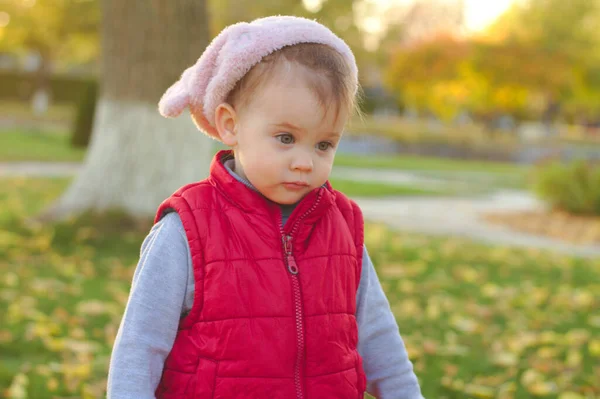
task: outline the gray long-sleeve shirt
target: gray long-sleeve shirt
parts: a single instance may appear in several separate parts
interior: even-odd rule
[[[108,399],[146,399],[155,398],[154,393],[160,380],[165,360],[171,349],[177,333],[180,318],[192,308],[194,293],[194,280],[191,256],[184,228],[178,214],[170,213],[154,225],[141,247],[141,255],[134,275],[129,298],[113,349],[108,378]],[[362,357],[367,380],[367,391],[375,397],[385,399],[422,399],[420,388],[391,310],[366,249],[364,248],[362,271],[357,296],[358,350]],[[284,219],[289,215],[290,210],[283,209]]]

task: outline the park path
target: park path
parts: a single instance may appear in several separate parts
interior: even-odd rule
[[[504,190],[489,194],[465,197],[397,197],[375,198],[354,198],[362,209],[366,219],[384,223],[397,230],[410,231],[434,235],[459,236],[489,243],[522,247],[532,247],[585,257],[600,257],[600,245],[577,245],[546,237],[525,233],[517,232],[504,226],[488,223],[481,216],[486,213],[493,213],[542,210],[544,206],[527,192]],[[334,177],[365,181],[376,181],[391,184],[402,184],[419,185],[424,187],[441,186],[449,182],[408,172],[385,170],[387,171],[353,168],[335,168]],[[0,176],[38,176],[49,177],[54,176],[67,177],[76,174],[81,166],[77,163],[20,162],[16,163],[0,163]]]
[[[490,223],[484,220],[483,215],[487,213],[498,214],[504,212],[543,210],[543,205],[526,192],[512,191],[500,191],[492,194],[470,198],[442,197],[410,197],[374,199],[364,198],[355,198],[368,220],[385,223],[398,230],[416,232],[434,235],[459,236],[493,244],[544,249],[583,257],[600,258],[600,245],[577,245],[542,236],[515,231],[505,226]]]

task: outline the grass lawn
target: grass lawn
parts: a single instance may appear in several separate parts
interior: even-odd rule
[[[72,148],[69,143],[70,137],[63,133],[52,133],[36,131],[10,130],[8,131],[0,131],[0,162],[27,161],[56,162],[76,162],[84,159],[85,150]]]
[[[600,362],[600,261],[583,260],[551,255],[535,250],[517,250],[479,245],[465,240],[430,238],[419,235],[394,233],[379,225],[366,225],[366,242],[395,315],[427,398],[600,398]],[[27,397],[39,399],[64,397],[103,398],[110,351],[126,301],[132,275],[141,242],[151,223],[135,224],[113,215],[102,218],[88,216],[56,225],[40,226],[25,223],[24,219],[52,201],[69,184],[67,179],[2,179],[0,188],[0,319],[0,390],[7,397]],[[27,396],[17,396],[23,389]]]
[[[528,169],[522,166],[500,163],[457,160],[426,157],[404,156],[360,156],[344,154],[337,154],[335,164],[339,166],[345,166],[408,171],[449,181],[458,180],[466,180],[472,184],[474,194],[482,187],[496,188],[500,187],[517,188],[525,188],[527,184]],[[0,162],[28,161],[51,162],[78,162],[83,160],[86,150],[70,147],[69,137],[66,133],[14,130],[0,131]],[[448,190],[438,190],[365,182],[357,186],[355,182],[335,180],[336,188],[356,196],[391,195],[433,195],[442,193],[451,194]]]
[[[68,135],[61,133],[53,133],[30,131],[2,131],[0,135],[0,162],[27,161],[52,162],[75,162],[82,161],[86,150],[71,148]],[[449,190],[424,189],[417,187],[398,185],[391,185],[373,182],[360,182],[338,179],[333,179],[332,184],[339,190],[351,196],[371,197],[376,196],[407,195],[429,195],[450,194]]]
[[[75,106],[71,104],[51,103],[47,111],[44,115],[36,115],[28,102],[0,99],[0,118],[5,119],[13,119],[25,121],[36,121],[42,123],[47,121],[67,123],[71,122],[75,117],[77,110]]]
[[[428,157],[406,156],[387,156],[383,155],[371,156],[361,156],[341,153],[336,155],[335,165],[340,166],[372,168],[394,169],[423,172],[429,171],[446,172],[472,172],[498,174],[513,176],[527,173],[527,167],[506,163],[473,161]],[[83,159],[84,150],[72,148],[69,143],[69,136],[65,133],[52,133],[33,131],[13,130],[5,131],[0,131],[0,161],[19,161],[23,160],[44,161],[78,161]]]
[[[414,173],[418,175],[451,181],[464,181],[472,183],[476,189],[482,185],[498,188],[526,189],[529,183],[531,167],[508,163],[478,161],[406,155],[358,155],[341,153],[336,155],[334,166],[363,168],[396,170]]]
[[[413,171],[478,172],[480,173],[501,174],[514,175],[528,172],[528,167],[510,163],[491,162],[431,157],[406,155],[392,156],[388,155],[366,156],[338,153],[335,159],[335,165],[339,166],[371,168],[394,169]]]
[[[441,190],[427,189],[414,186],[402,185],[392,185],[375,182],[368,182],[339,179],[331,179],[330,181],[333,187],[351,197],[372,197],[395,196],[433,196],[445,194],[451,196],[454,192],[447,190]]]

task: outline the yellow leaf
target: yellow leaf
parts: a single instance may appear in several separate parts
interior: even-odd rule
[[[9,272],[4,275],[4,283],[5,283],[7,287],[14,287],[18,284],[19,280],[19,278],[17,274],[10,272]]]
[[[69,335],[74,338],[77,339],[81,339],[85,338],[85,331],[84,329],[80,327],[75,327],[77,328],[72,329]]]
[[[557,391],[557,387],[555,383],[549,382],[538,381],[529,386],[528,387],[528,391],[532,394],[541,396],[548,395]]]
[[[558,348],[547,347],[543,347],[538,349],[537,354],[541,359],[551,359],[557,356],[560,351]]]
[[[439,305],[437,301],[430,301],[428,304],[426,311],[427,316],[430,320],[434,320],[438,319],[441,313],[441,310]]]
[[[514,394],[516,390],[516,383],[512,381],[505,383],[499,387],[497,395],[498,399],[512,399],[514,398]]]
[[[422,311],[420,307],[418,302],[414,299],[407,299],[402,301],[398,304],[394,306],[393,310],[395,314],[401,317],[413,317],[422,314]]]
[[[518,358],[515,354],[508,352],[501,352],[494,355],[494,356],[492,360],[493,364],[505,367],[515,366],[518,362]]]
[[[574,303],[577,307],[586,308],[590,307],[594,302],[594,296],[591,292],[582,290],[576,292],[573,297],[573,301]]]
[[[465,384],[463,380],[459,379],[453,381],[451,386],[452,388],[453,389],[457,391],[462,391],[464,388]]]
[[[479,327],[477,323],[473,320],[459,315],[453,315],[450,320],[451,325],[461,331],[470,333],[476,331]]]
[[[405,344],[407,352],[410,358],[410,360],[414,361],[421,357],[422,355],[422,351],[420,347],[415,346],[409,341],[405,340]]]
[[[64,350],[66,345],[65,340],[64,338],[63,338],[44,337],[43,341],[44,345],[49,351],[54,352],[60,352]]]
[[[580,366],[582,362],[583,357],[579,350],[569,350],[568,354],[567,355],[566,364],[571,368],[575,368]]]
[[[441,385],[445,387],[451,387],[452,382],[452,378],[449,376],[443,376],[441,380]]]
[[[568,344],[573,345],[580,345],[587,341],[589,339],[590,333],[589,331],[582,329],[573,329],[566,334],[565,338]]]
[[[50,378],[47,382],[47,387],[50,392],[57,390],[59,385],[58,380],[55,378]]]
[[[89,300],[87,301],[83,301],[77,304],[76,312],[79,314],[95,316],[105,314],[111,314],[114,307],[107,303],[97,300]]]
[[[77,364],[63,364],[62,371],[66,377],[73,377],[81,379],[87,378],[91,371],[91,364],[87,363],[81,363]]]
[[[525,371],[521,377],[521,382],[524,386],[528,386],[532,385],[537,382],[539,382],[543,380],[543,376],[537,371],[533,369],[529,369]]]
[[[83,353],[83,354],[96,352],[100,349],[100,345],[96,342],[90,341],[80,341],[72,339],[65,339],[65,345],[67,349],[75,353]]]
[[[52,370],[51,369],[48,365],[42,364],[38,365],[35,368],[36,373],[42,376],[48,377],[52,374]]]
[[[489,298],[493,298],[497,297],[500,291],[499,287],[496,285],[491,283],[487,283],[485,284],[484,284],[481,290],[484,296]]]
[[[558,399],[585,399],[585,397],[577,393],[573,392],[563,392],[565,393],[561,393],[558,397]]]
[[[7,391],[8,395],[8,398],[13,399],[27,399],[27,387],[29,383],[28,377],[23,373],[18,373],[13,379]]]
[[[464,282],[473,282],[477,281],[479,273],[475,270],[472,268],[468,266],[463,266],[464,268],[460,274]]]
[[[589,341],[588,345],[588,349],[590,354],[595,357],[600,357],[600,339],[593,339]]]
[[[540,342],[544,344],[552,344],[563,341],[562,340],[562,336],[561,338],[560,335],[553,331],[543,331],[540,335]]]
[[[402,265],[398,264],[393,264],[391,263],[386,265],[380,269],[380,274],[385,277],[391,278],[398,277],[403,277],[405,274]]]
[[[465,387],[464,392],[472,396],[485,399],[490,398],[494,398],[495,394],[495,390],[489,387],[478,385],[470,384]]]
[[[415,291],[415,287],[416,287],[415,283],[409,280],[402,280],[402,281],[399,285],[399,289],[404,293],[412,293]]]
[[[591,326],[596,327],[600,327],[600,316],[596,315],[590,315],[588,318],[588,322]]]

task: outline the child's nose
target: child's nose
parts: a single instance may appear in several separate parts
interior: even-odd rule
[[[294,158],[291,165],[291,169],[297,171],[308,172],[312,171],[313,165],[313,161],[311,156],[307,154],[297,154]]]

